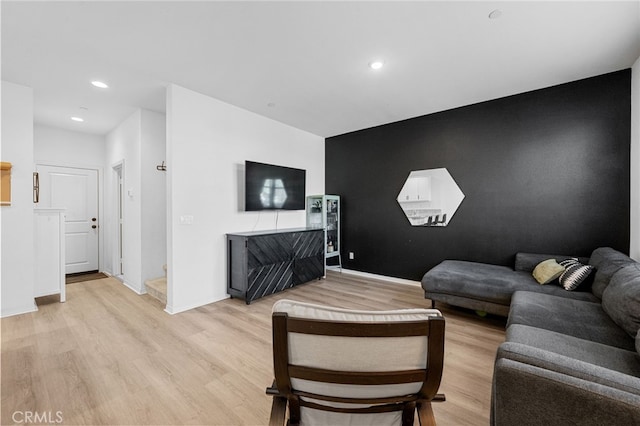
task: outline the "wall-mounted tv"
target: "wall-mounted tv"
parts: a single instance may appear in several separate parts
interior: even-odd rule
[[[250,161],[245,161],[245,211],[276,210],[305,210],[305,194],[306,174],[305,170]]]

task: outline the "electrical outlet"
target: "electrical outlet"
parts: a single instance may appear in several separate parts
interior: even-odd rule
[[[349,260],[353,260],[355,259],[355,255],[354,252],[349,252]]]

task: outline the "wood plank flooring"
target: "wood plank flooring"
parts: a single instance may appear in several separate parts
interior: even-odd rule
[[[420,287],[372,280],[330,271],[326,280],[315,281],[248,304],[236,299],[230,299],[172,316],[164,312],[162,304],[148,295],[138,296],[112,278],[67,286],[67,302],[61,305],[55,297],[39,299],[39,312],[2,319],[1,398],[0,422],[5,426],[22,420],[15,412],[49,413],[54,420],[59,411],[64,424],[119,425],[262,425],[267,424],[271,402],[264,389],[272,382],[271,332],[270,315],[272,303],[282,298],[360,309],[388,309],[430,306]],[[488,425],[490,392],[494,357],[498,346],[504,339],[504,320],[499,318],[481,318],[467,311],[439,306],[446,318],[445,368],[440,391],[446,394],[447,402],[433,404],[436,419],[440,425]]]
[[[84,273],[72,274],[67,274],[65,278],[66,285],[67,284],[75,283],[79,282],[83,282],[100,279],[107,278],[107,276],[103,273],[95,271],[97,272]]]

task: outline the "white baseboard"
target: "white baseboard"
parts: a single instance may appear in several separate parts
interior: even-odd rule
[[[212,298],[203,302],[202,301],[187,305],[184,305],[180,307],[172,307],[168,303],[164,311],[172,315],[173,315],[193,309],[209,304],[221,301],[229,298],[229,296],[221,299],[217,298]]]
[[[140,295],[146,294],[146,290],[144,290],[144,291],[140,289],[135,287],[129,283],[125,280],[120,281],[128,288],[137,294]]]
[[[352,270],[342,268],[342,273],[373,279],[401,284],[408,285],[417,286],[421,286],[421,282],[399,278],[386,276],[370,273]],[[332,271],[340,272],[340,269]]]
[[[38,307],[34,301],[32,306],[17,307],[2,311],[0,315],[1,318],[4,318],[17,315],[34,312],[38,311]]]

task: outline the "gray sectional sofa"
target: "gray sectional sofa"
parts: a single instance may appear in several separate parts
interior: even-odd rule
[[[512,297],[515,292],[521,290],[575,298],[581,300],[594,301],[598,300],[591,293],[582,291],[568,292],[559,286],[555,285],[539,285],[531,274],[537,264],[546,259],[555,258],[558,262],[572,257],[544,254],[516,253],[514,267],[495,265],[475,262],[455,260],[445,260],[425,274],[421,283],[425,293],[425,297],[431,300],[435,308],[435,302],[442,302],[452,305],[503,316],[508,315]],[[582,263],[587,263],[589,258],[577,258]]]
[[[504,313],[502,302],[508,301],[508,314],[506,339],[497,352],[492,390],[491,424],[496,426],[519,425],[640,425],[640,264],[612,248],[597,248],[587,262],[596,268],[592,285],[585,292],[567,291],[559,286],[540,285],[524,276],[532,263],[548,258],[544,255],[517,255],[516,267],[512,271],[470,264],[465,277],[479,277],[480,271],[506,272],[499,278],[482,277],[481,281],[493,287],[490,300],[483,301],[478,298],[478,284],[450,283],[456,289],[447,296],[456,296],[448,302],[463,301],[469,308]],[[450,276],[462,280],[465,265],[453,260],[437,266],[435,277],[426,276],[425,294],[437,294],[442,301],[445,288],[445,265],[453,266]],[[468,289],[470,294],[464,294],[460,289]],[[505,288],[497,289],[499,281]]]

